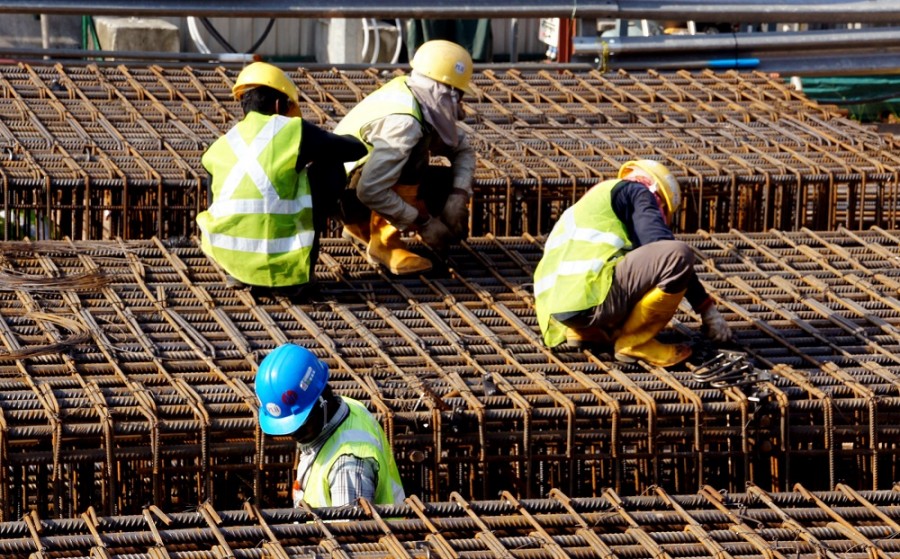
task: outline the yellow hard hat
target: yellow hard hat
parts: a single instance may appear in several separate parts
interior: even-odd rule
[[[264,62],[253,62],[245,67],[238,76],[232,89],[235,98],[239,100],[246,91],[261,86],[266,86],[284,93],[294,104],[299,106],[299,93],[296,86],[280,68]]]
[[[635,160],[627,162],[620,167],[618,174],[619,179],[623,178],[627,175],[634,169],[640,169],[655,179],[656,185],[656,191],[660,192],[667,205],[668,215],[668,219],[671,224],[674,215],[679,208],[682,202],[682,196],[679,183],[665,165],[653,160],[644,159],[642,160]]]
[[[473,71],[473,64],[472,59],[468,51],[458,44],[444,40],[432,40],[424,43],[418,48],[411,62],[411,67],[418,72],[439,82],[461,90],[469,94],[473,94],[469,84]]]

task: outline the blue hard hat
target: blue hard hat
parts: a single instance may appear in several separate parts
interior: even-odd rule
[[[284,435],[293,433],[305,423],[314,405],[325,388],[329,375],[328,366],[306,348],[289,343],[277,348],[267,355],[260,364],[256,375],[255,390],[260,403],[259,414],[259,423],[263,432],[270,435]]]

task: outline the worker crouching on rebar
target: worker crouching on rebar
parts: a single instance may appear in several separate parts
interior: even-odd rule
[[[361,402],[334,394],[328,383],[329,370],[327,365],[306,348],[289,343],[276,348],[263,359],[257,371],[255,389],[260,405],[258,417],[261,430],[267,435],[291,435],[299,445],[298,461],[293,489],[294,506],[299,506],[301,499],[312,507],[352,505],[360,496],[375,504],[402,504],[405,495],[390,445],[380,425]]]
[[[410,75],[395,78],[365,98],[340,121],[334,132],[355,136],[364,142],[369,151],[365,156],[347,166],[350,186],[342,203],[344,223],[343,236],[365,244],[367,257],[371,263],[382,265],[397,275],[425,272],[432,268],[431,260],[410,251],[402,238],[402,231],[416,231],[423,242],[439,255],[451,244],[467,236],[469,231],[469,208],[476,157],[465,133],[456,124],[463,118],[462,97],[471,93],[469,84],[473,69],[471,55],[462,47],[449,41],[433,40],[422,44],[413,57]],[[429,164],[431,157],[442,157],[451,163],[449,167]]]
[[[537,316],[545,343],[552,348],[566,341],[577,346],[588,344],[614,344],[615,358],[623,362],[645,361],[655,366],[666,367],[682,362],[692,354],[688,345],[662,343],[654,339],[674,315],[683,296],[700,315],[706,335],[716,343],[731,340],[732,332],[695,274],[693,253],[687,244],[674,239],[670,226],[681,203],[681,192],[678,182],[665,166],[651,159],[626,162],[618,171],[618,178],[597,184],[563,214],[547,238],[543,256],[535,271],[534,284]]]
[[[319,234],[324,230],[328,215],[337,213],[339,196],[345,187],[344,162],[357,159],[366,153],[365,147],[354,138],[330,133],[300,118],[299,92],[296,86],[281,69],[263,62],[254,62],[239,72],[232,93],[240,101],[245,117],[209,147],[202,157],[202,164],[211,177],[209,208],[197,216],[202,250],[227,272],[229,286],[260,286],[281,289],[293,295],[314,279],[314,267],[318,256]]]

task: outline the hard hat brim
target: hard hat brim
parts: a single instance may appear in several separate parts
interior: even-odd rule
[[[259,407],[259,422],[261,430],[266,434],[276,436],[292,434],[306,423],[313,406],[311,406],[299,413],[278,418],[270,416],[263,407]]]

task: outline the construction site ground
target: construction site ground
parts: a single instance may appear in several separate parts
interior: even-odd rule
[[[0,256],[0,558],[187,559],[338,557],[522,557],[900,557],[900,318],[898,141],[803,97],[775,76],[739,72],[605,73],[591,69],[532,65],[477,70],[464,121],[479,154],[470,236],[429,273],[401,279],[367,263],[363,249],[340,238],[336,222],[322,243],[315,291],[292,297],[271,290],[228,288],[223,271],[200,251],[193,219],[206,205],[206,178],[199,162],[204,149],[242,115],[230,92],[238,67],[47,62],[0,65],[0,172],[4,235]],[[546,234],[562,210],[627,160],[650,157],[669,165],[684,187],[686,203],[676,234],[694,248],[698,272],[735,334],[734,343],[716,348],[703,338],[698,315],[684,303],[662,337],[692,342],[694,357],[669,370],[614,361],[608,348],[544,347],[535,317],[532,280]],[[391,439],[408,498],[403,505],[289,509],[295,442],[260,433],[253,385],[256,368],[268,351],[289,340],[309,348],[328,364],[336,392],[364,401]],[[395,73],[289,68],[301,92],[304,116],[329,130],[357,102]]]

